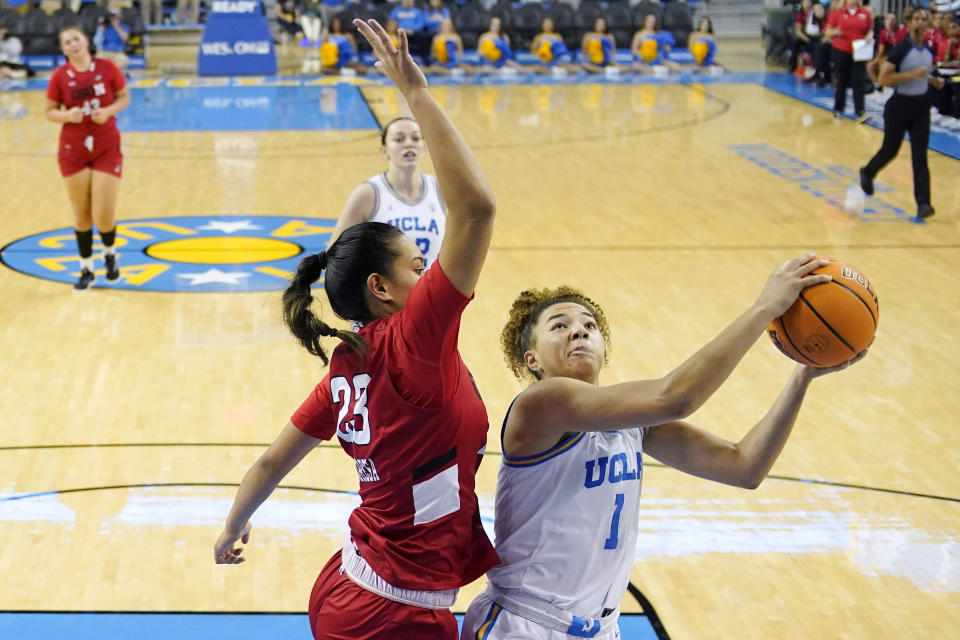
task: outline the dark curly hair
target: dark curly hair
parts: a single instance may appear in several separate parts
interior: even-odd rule
[[[540,379],[538,375],[527,367],[523,356],[534,344],[533,331],[542,313],[551,305],[564,302],[572,302],[582,305],[593,314],[606,345],[605,363],[608,356],[611,342],[608,322],[601,307],[581,291],[564,285],[554,288],[522,291],[512,304],[507,323],[502,330],[500,340],[506,364],[519,380]]]

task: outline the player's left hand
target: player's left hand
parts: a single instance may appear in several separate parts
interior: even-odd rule
[[[930,84],[936,89],[941,89],[945,86],[945,81],[943,77],[936,76],[930,78]]]
[[[805,365],[798,365],[804,369],[804,373],[809,379],[813,379],[835,372],[841,371],[861,361],[867,354],[873,341],[869,345],[855,357],[849,361],[833,367],[825,368],[816,368]]]
[[[91,118],[94,123],[99,124],[104,124],[108,120],[110,116],[102,109],[95,109],[91,114]]]
[[[239,540],[243,544],[247,544],[250,536],[251,526],[248,521],[240,532],[232,532],[225,530],[222,532],[215,543],[214,550],[214,556],[216,564],[239,564],[244,562],[246,558],[240,557],[243,551],[242,547],[234,548],[234,544]]]

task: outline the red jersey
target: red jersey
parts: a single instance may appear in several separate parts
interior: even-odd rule
[[[960,40],[954,40],[952,41],[948,38],[943,38],[939,43],[935,51],[935,62],[948,62],[960,60]]]
[[[61,138],[66,137],[81,139],[89,135],[106,138],[119,137],[114,116],[102,124],[95,124],[90,116],[94,110],[109,106],[114,102],[116,94],[126,85],[123,74],[112,61],[101,58],[93,58],[88,70],[81,72],[76,70],[69,61],[55,70],[48,81],[47,98],[63,105],[68,109],[76,106],[81,108],[84,115],[82,123],[64,123],[61,133]]]
[[[353,458],[360,478],[361,505],[349,517],[350,532],[363,558],[384,581],[399,588],[434,591],[458,588],[478,578],[500,561],[481,524],[474,480],[486,445],[488,418],[478,391],[457,349],[460,316],[469,301],[448,280],[439,263],[429,269],[412,290],[403,310],[365,326],[360,332],[369,344],[366,360],[359,357],[345,343],[335,348],[328,374],[290,419],[292,423],[308,435],[326,440],[338,435],[342,448]]]
[[[898,44],[904,40],[909,34],[909,29],[908,25],[904,24],[899,27],[896,32],[895,37],[895,43]]]
[[[861,7],[852,12],[847,9],[837,10],[831,13],[828,19],[828,26],[841,29],[841,33],[833,38],[831,43],[834,48],[852,54],[854,40],[863,39],[872,28],[873,22],[871,14]]]
[[[923,40],[932,50],[936,51],[942,41],[947,39],[944,33],[936,29],[930,29],[925,32]]]
[[[878,43],[883,45],[888,50],[895,46],[900,40],[898,40],[898,31],[882,29],[878,37]]]

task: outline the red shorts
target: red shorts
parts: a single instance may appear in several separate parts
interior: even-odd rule
[[[62,136],[59,143],[58,160],[62,177],[68,177],[88,168],[115,176],[119,179],[122,175],[122,167],[123,157],[120,146],[119,136],[97,136],[90,135],[82,137]]]
[[[312,591],[309,606],[309,618],[314,639],[322,640],[457,640],[458,634],[456,619],[450,611],[424,608],[392,601],[366,590],[355,583],[341,570],[341,552],[337,551],[320,573]]]

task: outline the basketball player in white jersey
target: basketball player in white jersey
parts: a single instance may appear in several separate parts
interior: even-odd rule
[[[635,554],[644,451],[667,465],[696,476],[744,488],[756,488],[766,476],[787,440],[811,379],[846,366],[820,370],[797,365],[785,388],[769,411],[737,444],[726,441],[681,420],[699,408],[721,385],[769,323],[785,311],[805,287],[828,281],[828,276],[808,274],[824,262],[810,255],[791,260],[776,268],[755,304],[709,343],[664,378],[600,387],[598,378],[605,362],[609,330],[601,308],[579,291],[566,287],[523,292],[515,301],[500,340],[507,360],[516,376],[535,381],[513,401],[504,420],[501,438],[503,461],[498,474],[495,510],[495,547],[503,563],[488,571],[488,589],[471,603],[464,620],[462,638],[482,640],[566,640],[572,638],[619,639],[619,604],[626,591]]]
[[[421,173],[421,162],[425,148],[419,125],[410,117],[400,117],[389,122],[382,130],[380,154],[389,162],[386,171],[370,178],[354,189],[344,206],[330,240],[331,245],[345,229],[365,221],[387,223],[400,229],[417,244],[424,256],[426,269],[433,265],[438,255],[445,228],[445,205],[434,176]]]

